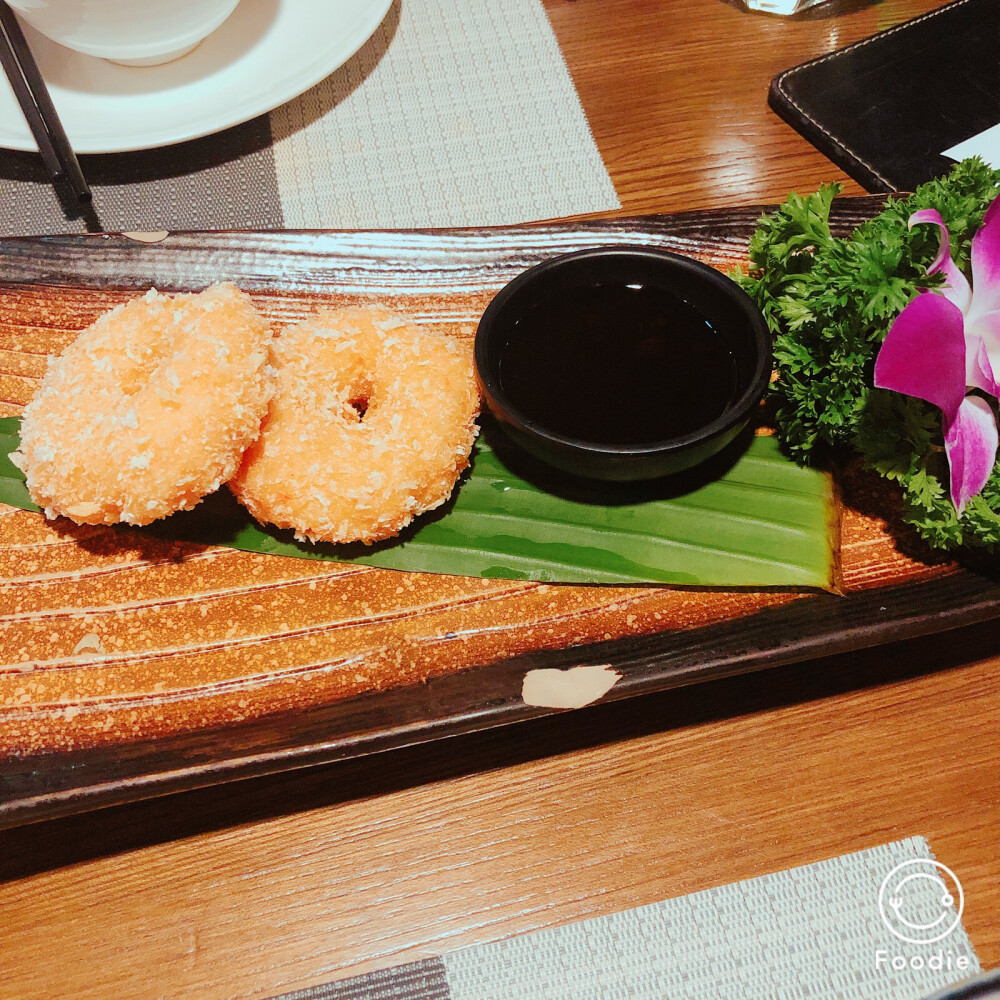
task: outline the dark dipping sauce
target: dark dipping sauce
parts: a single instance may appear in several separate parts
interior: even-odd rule
[[[672,292],[648,283],[603,283],[553,289],[518,309],[518,317],[496,333],[501,347],[498,368],[499,385],[509,401],[524,417],[566,437],[603,444],[650,444],[681,437],[709,424],[724,413],[733,402],[737,385],[737,364],[729,345],[701,312]]]

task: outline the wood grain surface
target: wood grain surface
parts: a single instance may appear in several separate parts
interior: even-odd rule
[[[966,887],[965,924],[986,968],[1000,963],[1000,867],[996,847],[1000,805],[996,719],[1000,701],[995,625],[985,624],[867,652],[846,654],[375,756],[91,813],[0,833],[0,911],[6,935],[0,959],[0,997],[263,997],[415,957],[616,910],[917,834],[925,836]],[[780,70],[939,5],[925,0],[830,4],[790,21],[745,13],[735,0],[546,0],[546,6],[626,214],[765,203],[840,176],[835,168],[765,108],[767,81]]]

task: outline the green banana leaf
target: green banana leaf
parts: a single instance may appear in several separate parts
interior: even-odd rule
[[[259,524],[223,489],[192,509],[140,530],[179,540],[218,544],[260,553],[354,562],[394,569],[567,583],[642,583],[726,587],[834,587],[838,527],[832,482],[828,474],[799,467],[781,455],[773,437],[743,439],[712,462],[687,475],[641,485],[580,483],[514,453],[495,429],[487,428],[474,449],[472,464],[446,505],[419,518],[397,538],[371,546],[299,543],[286,531]],[[0,502],[36,512],[21,474],[8,457],[18,443],[18,418],[0,418]]]

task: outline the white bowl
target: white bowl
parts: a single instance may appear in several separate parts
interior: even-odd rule
[[[7,0],[24,20],[53,41],[76,51],[127,65],[153,65],[169,61],[184,55],[223,23],[236,7],[239,0]]]

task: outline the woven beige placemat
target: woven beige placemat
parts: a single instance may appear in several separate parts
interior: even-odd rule
[[[395,0],[380,28],[350,61],[305,95],[261,118],[210,137],[157,150],[80,157],[94,192],[93,212],[82,214],[62,204],[49,183],[37,154],[0,151],[0,235],[55,234],[100,229],[108,231],[255,228],[402,228],[510,224],[614,209],[620,206],[540,0]]]
[[[980,973],[980,964],[961,922],[961,888],[953,873],[936,862],[925,838],[914,837],[816,863],[658,902],[643,907],[460,950],[362,976],[288,993],[276,1000],[922,1000],[941,988]]]

